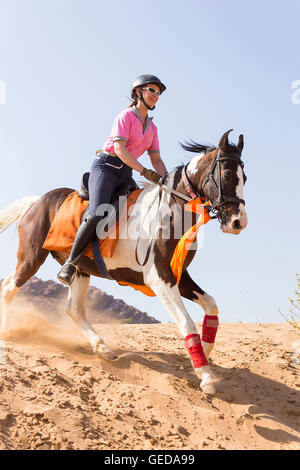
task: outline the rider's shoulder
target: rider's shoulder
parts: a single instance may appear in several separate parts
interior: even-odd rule
[[[117,119],[121,119],[122,117],[122,119],[127,118],[129,119],[134,116],[134,112],[133,112],[132,108],[126,108],[121,111],[120,112],[117,116]]]

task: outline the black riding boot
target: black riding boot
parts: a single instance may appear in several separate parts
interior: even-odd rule
[[[87,247],[89,243],[95,234],[96,226],[100,219],[89,215],[85,217],[78,229],[71,252],[69,257],[64,264],[58,274],[57,277],[60,281],[69,286],[70,286],[75,276],[76,272],[76,267],[75,265],[78,260]]]

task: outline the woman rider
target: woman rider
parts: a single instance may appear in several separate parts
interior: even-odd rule
[[[156,184],[167,171],[165,165],[161,158],[156,126],[148,116],[148,110],[153,110],[161,94],[165,91],[166,87],[156,75],[140,75],[132,84],[131,92],[132,104],[115,118],[110,137],[106,142],[101,152],[93,162],[89,178],[89,196],[90,200],[88,214],[82,222],[77,232],[70,255],[59,272],[57,278],[64,283],[70,286],[76,274],[76,263],[95,233],[97,224],[101,218],[97,213],[97,209],[102,203],[109,204],[116,189],[132,179],[132,169],[137,171],[143,176]],[[149,155],[153,166],[156,171],[143,167],[137,160],[146,150]]]

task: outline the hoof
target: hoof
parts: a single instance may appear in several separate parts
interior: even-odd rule
[[[119,356],[115,355],[117,354],[111,353],[98,353],[99,357],[106,360],[111,361],[115,361],[119,359]]]
[[[210,372],[211,373],[203,373],[201,379],[200,385],[200,389],[205,393],[211,395],[212,395],[216,394],[217,390],[217,384],[220,382],[219,378],[214,375]]]
[[[202,382],[200,385],[200,389],[205,393],[209,395],[215,395],[217,391],[216,386],[217,385],[213,382],[205,384],[202,385]]]
[[[119,359],[119,358],[109,347],[104,344],[99,344],[96,352],[100,358],[110,361],[115,361]]]

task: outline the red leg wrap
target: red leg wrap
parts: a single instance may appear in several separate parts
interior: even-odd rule
[[[194,368],[198,368],[209,364],[203,350],[199,334],[192,334],[185,337],[186,346],[190,355],[192,363]]]
[[[202,328],[202,340],[208,343],[214,343],[218,327],[219,322],[218,321],[218,316],[213,316],[205,315]]]

